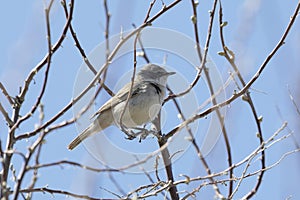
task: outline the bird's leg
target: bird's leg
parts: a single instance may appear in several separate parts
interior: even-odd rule
[[[155,130],[147,129],[146,128],[146,124],[142,127],[137,127],[133,129],[138,130],[138,132],[134,133],[137,135],[135,136],[140,136],[139,138],[139,142],[140,142],[145,139],[146,139],[148,135],[152,134],[155,135],[156,133],[156,131]]]
[[[151,130],[146,129],[145,126],[147,125],[144,125],[144,126],[139,133],[140,135],[139,142],[140,142],[145,139],[146,139],[149,134],[151,134]]]
[[[131,129],[134,129],[132,130],[128,130],[124,133],[128,136],[127,137],[126,139],[131,140],[135,139],[136,137],[140,136],[139,142],[141,142],[141,140],[145,139],[149,133],[149,131],[147,129],[143,128],[136,127]],[[138,132],[136,132],[132,131],[134,130]]]
[[[129,129],[127,129],[127,128],[122,131],[127,135],[126,139],[131,140],[132,140],[139,136],[139,142],[140,142],[145,139],[146,139],[148,135],[152,134],[152,135],[156,136],[157,132],[155,128],[153,127],[150,128],[152,129],[147,129],[146,124],[142,127],[136,127]],[[135,131],[137,132],[134,132]]]
[[[126,139],[131,140],[135,139],[137,137],[136,133],[135,133],[131,130],[127,128],[123,128],[123,132],[127,135]]]

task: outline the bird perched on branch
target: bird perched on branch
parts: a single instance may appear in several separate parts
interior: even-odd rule
[[[93,116],[97,118],[83,131],[69,144],[68,149],[72,150],[85,139],[90,136],[105,129],[111,125],[115,125],[123,129],[124,125],[127,128],[134,128],[147,123],[153,121],[160,111],[166,91],[167,78],[176,72],[168,72],[163,68],[154,64],[147,64],[137,73],[132,86],[132,82],[128,83],[122,88],[97,111]]]

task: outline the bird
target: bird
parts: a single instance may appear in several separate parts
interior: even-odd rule
[[[133,81],[133,86],[131,81],[122,87],[118,92],[99,108],[97,112],[91,117],[96,119],[84,130],[68,145],[68,149],[71,150],[77,146],[84,140],[90,136],[103,130],[110,126],[114,125],[120,128],[124,126],[127,128],[134,128],[152,121],[156,118],[162,106],[166,92],[167,78],[171,75],[175,74],[175,72],[169,72],[158,65],[150,63],[143,66],[138,72]],[[128,93],[131,92],[130,96],[127,103]]]

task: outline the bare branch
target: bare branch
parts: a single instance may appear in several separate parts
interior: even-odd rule
[[[106,51],[105,55],[106,60],[98,70],[91,64],[79,37],[72,24],[74,0],[70,0],[70,3],[63,0],[61,2],[65,16],[57,41],[52,41],[51,33],[53,28],[50,22],[50,14],[54,0],[49,0],[45,6],[47,46],[48,50],[38,64],[36,64],[28,74],[22,87],[16,97],[11,96],[0,81],[0,89],[12,108],[6,108],[6,103],[0,102],[0,111],[10,130],[3,136],[6,140],[6,146],[3,147],[4,140],[0,137],[0,161],[2,169],[0,176],[1,187],[0,185],[1,198],[6,199],[33,198],[36,193],[47,193],[53,196],[64,195],[80,199],[98,199],[102,197],[91,196],[87,193],[79,194],[75,191],[69,191],[59,188],[55,189],[47,186],[38,186],[39,181],[44,176],[38,176],[43,172],[60,168],[70,174],[69,166],[77,171],[85,171],[94,175],[107,172],[110,186],[95,186],[108,192],[108,196],[114,199],[146,199],[151,198],[172,199],[199,199],[202,191],[209,187],[214,188],[215,198],[234,199],[238,196],[248,199],[256,195],[261,185],[265,180],[264,173],[279,165],[288,156],[300,152],[299,146],[294,136],[294,132],[289,128],[284,116],[280,116],[283,122],[281,126],[267,138],[263,137],[261,125],[262,118],[258,116],[254,102],[256,99],[249,94],[252,86],[262,75],[270,61],[283,45],[294,24],[300,9],[300,0],[298,3],[294,13],[274,48],[266,57],[250,80],[244,78],[235,59],[235,54],[226,43],[225,30],[227,22],[223,20],[223,12],[227,14],[225,8],[223,9],[221,0],[212,0],[207,29],[201,37],[201,25],[198,21],[201,7],[197,7],[200,2],[193,0],[189,1],[192,7],[191,11],[192,31],[194,35],[196,58],[199,62],[193,79],[185,89],[176,94],[168,87],[169,94],[165,101],[172,100],[173,110],[180,115],[181,122],[168,133],[153,133],[160,147],[141,158],[137,158],[135,162],[114,168],[104,165],[94,166],[57,157],[56,162],[42,159],[44,148],[48,144],[44,142],[49,133],[59,129],[72,124],[93,105],[97,96],[104,88],[111,97],[115,94],[106,86],[106,73],[109,67],[128,40],[134,38],[133,55],[133,75],[130,82],[133,84],[137,62],[137,56],[141,56],[148,64],[152,59],[143,46],[143,30],[157,20],[162,18],[167,11],[171,10],[182,0],[176,0],[166,5],[163,0],[158,1],[154,0],[149,1],[142,18],[142,23],[137,26],[133,25],[134,29],[121,37],[118,43],[114,47],[110,41],[110,34],[111,16],[116,16],[110,13],[109,1],[103,0],[101,5],[103,9],[105,25],[104,34]],[[78,51],[84,62],[94,76],[80,93],[60,108],[55,114],[44,120],[43,103],[50,79],[50,71],[54,66],[52,56],[58,53],[67,34],[70,29],[70,39],[75,42],[74,50]],[[250,151],[237,160],[233,160],[231,153],[230,139],[224,125],[225,116],[221,116],[220,109],[236,101],[240,97],[250,106],[249,113],[254,119],[253,123],[256,127],[258,143],[248,147]],[[205,117],[215,111],[221,124],[227,157],[227,166],[217,170],[210,165],[202,154],[198,139],[193,132],[191,123]],[[198,160],[193,168],[202,165],[205,170],[205,174],[193,175],[187,170],[180,170],[180,174],[176,174],[177,163],[172,161],[181,149],[170,150],[171,138],[182,129],[187,129],[189,142],[192,146],[191,154]],[[226,82],[220,88],[214,88],[212,76],[210,76],[207,64],[207,56],[215,44],[213,38],[219,40],[222,51],[218,52],[232,68]],[[206,96],[201,96],[204,100],[191,116],[187,116],[177,97],[181,97],[196,88],[203,73],[206,77],[206,81],[210,94]],[[266,153],[290,138],[294,139],[296,149],[279,154],[274,162],[267,164],[265,160]],[[142,172],[143,183],[134,182],[135,186],[129,185],[130,190],[122,183],[123,179],[118,175],[138,167]],[[71,111],[73,104],[75,104],[95,86],[97,90],[84,107],[70,119],[63,120],[65,113]],[[221,102],[217,102],[217,98],[227,87],[234,85],[238,90]],[[29,94],[38,73],[40,82],[40,90],[33,99]],[[150,159],[154,161],[153,175],[143,167]],[[299,115],[300,111],[292,93],[288,87],[290,99],[296,111]],[[219,27],[214,26],[215,14],[219,2]],[[252,187],[242,191],[244,183],[249,180],[254,183]],[[160,131],[160,117],[153,122]],[[200,38],[205,38],[204,50],[201,50]],[[164,171],[160,171],[159,164],[162,160],[164,164]],[[30,117],[34,114],[38,114],[37,109],[41,107],[39,117]],[[23,104],[31,107],[23,112]],[[121,126],[122,130],[130,137],[130,134]],[[161,176],[160,172],[165,172],[166,176]],[[36,125],[31,130],[27,128],[33,127],[32,122]],[[223,192],[229,193],[224,198]],[[161,9],[155,13],[155,9]],[[213,27],[217,28],[215,33]],[[126,103],[130,97],[129,93]],[[141,54],[136,53],[141,50]],[[161,1],[162,7],[159,7]]]
[[[11,97],[8,93],[6,89],[0,81],[0,88],[2,92],[7,99],[11,106],[14,106],[14,103]]]
[[[159,113],[157,117],[153,122],[152,122],[158,132],[157,134],[158,136],[157,138],[159,146],[161,150],[161,153],[164,163],[165,170],[168,178],[168,182],[169,192],[172,200],[179,200],[179,196],[178,194],[177,187],[172,184],[174,181],[174,177],[172,168],[172,164],[171,157],[167,146],[167,139],[163,134],[162,136],[161,127],[161,114]]]
[[[45,71],[45,75],[43,84],[42,89],[38,97],[36,102],[29,113],[19,120],[20,123],[28,118],[33,114],[39,105],[44,94],[47,83],[49,71],[51,64],[51,60],[53,52],[52,51],[51,35],[50,20],[50,13],[52,5],[54,1],[52,0],[51,0],[48,7],[45,10],[46,21],[47,33],[48,49],[47,66]],[[18,199],[19,194],[22,182],[26,172],[26,168],[28,163],[35,148],[30,151],[30,152],[24,163],[23,168],[20,172],[16,182],[13,194],[13,199],[16,200]],[[38,160],[40,153],[40,152],[37,153],[36,161],[38,164]],[[37,178],[33,178],[32,187],[35,183],[36,181],[35,179]],[[40,140],[41,142],[43,138],[43,137],[41,135]],[[36,145],[36,147],[38,146],[40,145]]]
[[[30,170],[38,169],[42,168],[55,166],[59,166],[67,164],[72,166],[81,168],[87,170],[95,172],[120,172],[120,170],[119,169],[115,169],[103,168],[104,169],[95,168],[88,166],[75,162],[67,160],[63,160],[59,161],[50,163],[41,164],[37,164],[33,166],[28,166],[27,169]]]
[[[105,71],[108,66],[108,63],[106,63],[102,65],[101,70],[99,70],[95,76],[82,92],[70,102],[60,111],[54,116],[49,120],[43,124],[43,125],[31,132],[25,133],[16,137],[16,140],[19,140],[31,137],[35,135],[39,132],[47,127],[54,122],[59,118],[66,112],[76,103],[92,88],[93,88],[95,84],[98,80],[101,74]],[[177,0],[170,4],[170,5],[166,6],[154,16],[147,21],[147,23],[144,23],[130,33],[126,36],[122,38],[111,53],[108,59],[108,62],[112,62],[111,61],[117,53],[123,44],[130,38],[157,19],[157,18],[170,9],[179,3],[182,0]]]
[[[46,192],[52,195],[57,194],[63,195],[67,195],[73,197],[82,199],[95,200],[99,200],[99,198],[95,198],[85,195],[81,195],[73,193],[75,192],[70,192],[58,189],[59,190],[53,189],[51,189],[47,187],[39,187],[41,188],[24,189],[20,190],[21,193],[29,193],[40,192],[44,193]],[[110,198],[109,200],[114,200]],[[103,200],[105,200],[104,198]]]
[[[7,122],[7,123],[10,128],[13,124],[13,122],[10,118],[7,112],[2,105],[0,101],[0,110],[4,117],[6,122]]]
[[[299,116],[300,116],[300,110],[296,102],[295,101],[295,100],[289,87],[288,88],[287,87],[290,99],[292,102]]]
[[[49,55],[49,51],[46,55],[38,65],[32,69],[29,75],[26,79],[22,90],[18,96],[19,97],[17,97],[20,103],[21,104],[17,107],[20,107],[24,100],[26,95],[29,88],[29,86],[33,79],[36,74],[47,64],[49,57],[50,56],[56,52],[61,45],[64,40],[68,29],[72,19],[73,12],[73,8],[74,0],[71,0],[70,7],[70,14],[63,29],[63,31],[60,38],[58,40],[51,48],[51,55]],[[15,131],[15,130],[20,124],[22,122],[28,118],[28,116],[26,116],[26,119],[23,117],[18,120],[11,129],[10,132],[11,133]],[[16,108],[17,111],[14,111],[17,113],[16,116],[18,115],[18,110],[20,110]]]

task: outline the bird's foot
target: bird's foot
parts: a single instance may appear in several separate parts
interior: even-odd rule
[[[126,139],[131,140],[135,139],[135,138],[139,137],[139,142],[141,142],[141,141],[146,139],[148,137],[146,136],[152,135],[157,136],[158,132],[155,128],[152,127],[151,129],[145,129],[146,125],[142,127],[137,127],[130,129],[128,129],[124,130],[125,133],[127,137],[126,138]]]

